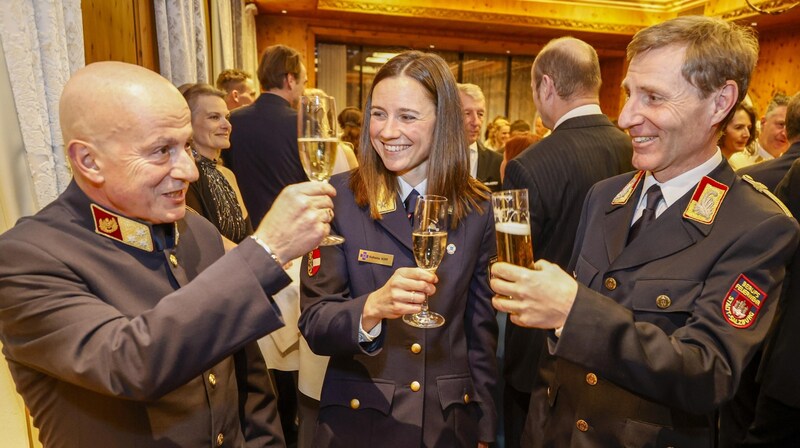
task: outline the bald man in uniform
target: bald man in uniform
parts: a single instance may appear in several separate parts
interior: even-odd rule
[[[185,208],[187,186],[199,176],[187,145],[192,133],[189,108],[177,89],[153,71],[120,62],[100,62],[79,70],[66,84],[60,102],[61,127],[74,178],[62,195],[34,216],[22,219],[0,238],[0,339],[13,379],[29,410],[44,447],[137,447],[284,446],[264,363],[254,341],[284,324],[270,296],[290,283],[280,261],[293,259],[315,247],[330,228],[333,188],[321,183],[301,183],[283,191],[252,237],[225,255],[220,235],[209,222]],[[240,401],[232,353],[243,350],[247,355],[246,394]]]

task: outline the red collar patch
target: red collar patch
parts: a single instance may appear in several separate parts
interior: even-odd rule
[[[307,272],[310,278],[316,275],[320,268],[321,264],[321,256],[319,248],[316,248],[308,253],[307,266]]]
[[[729,188],[728,186],[706,176],[705,175],[698,184],[687,207],[684,212],[683,217],[689,219],[705,224],[709,224],[713,223],[714,219]]]
[[[722,308],[723,316],[728,323],[736,328],[748,328],[754,323],[758,313],[767,297],[765,293],[744,275],[741,273],[728,292],[725,299],[722,304]]]
[[[644,178],[646,171],[640,169],[635,175],[618,194],[614,197],[612,201],[612,205],[623,205],[627,203],[630,198],[633,194],[640,181]]]

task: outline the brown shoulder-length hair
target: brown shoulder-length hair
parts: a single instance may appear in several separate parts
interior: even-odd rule
[[[399,187],[396,174],[386,168],[370,142],[370,122],[372,97],[375,86],[385,79],[402,76],[412,78],[421,84],[435,105],[436,117],[427,170],[427,194],[446,196],[452,207],[451,227],[456,228],[458,224],[473,208],[481,212],[480,201],[488,199],[488,189],[469,175],[469,155],[460,97],[455,80],[446,62],[438,55],[416,51],[407,51],[396,56],[383,65],[375,77],[365,104],[365,117],[363,121],[358,159],[359,167],[351,177],[350,185],[358,205],[370,207],[371,216],[375,219],[381,219],[379,206],[384,194],[398,195]]]

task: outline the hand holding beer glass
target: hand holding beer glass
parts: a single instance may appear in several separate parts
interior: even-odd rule
[[[492,193],[492,202],[494,214],[497,246],[497,262],[504,262],[532,269],[534,263],[531,237],[530,218],[527,189],[518,189],[516,190],[506,190]]]

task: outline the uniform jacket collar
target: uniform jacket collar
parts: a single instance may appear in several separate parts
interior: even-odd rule
[[[611,269],[623,269],[643,264],[676,253],[697,242],[709,234],[715,222],[704,224],[694,220],[685,218],[683,215],[694,193],[692,189],[661,214],[657,220],[638,238],[626,246],[631,221],[636,205],[636,198],[640,197],[643,182],[639,182],[630,200],[623,204],[608,204],[603,225],[602,232]],[[715,169],[706,176],[730,187],[734,183],[736,175],[724,159]],[[659,237],[659,235],[669,235],[669,238]]]

